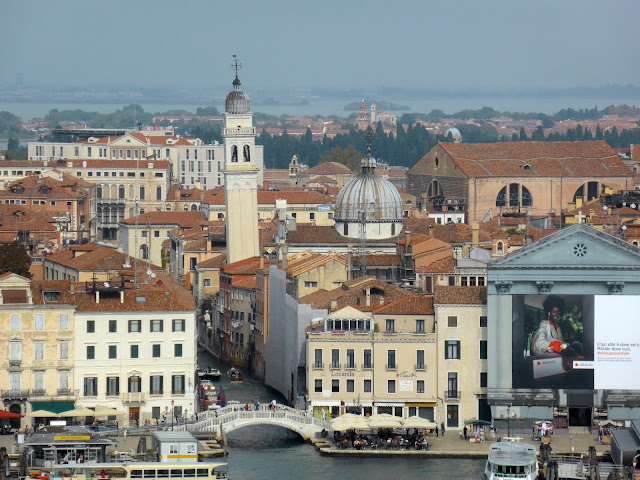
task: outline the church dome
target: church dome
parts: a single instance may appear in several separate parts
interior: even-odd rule
[[[365,214],[367,223],[402,223],[403,213],[402,201],[398,191],[388,180],[375,175],[376,160],[368,153],[366,157],[362,159],[362,172],[342,187],[336,199],[334,218],[337,223],[360,223]]]
[[[248,96],[240,89],[241,83],[237,75],[233,83],[233,89],[227,96],[225,102],[225,112],[233,114],[246,113],[250,111],[250,101]]]
[[[451,127],[445,132],[444,136],[447,137],[450,132],[455,143],[461,143],[462,139],[461,133],[460,132],[457,128],[453,127]]]

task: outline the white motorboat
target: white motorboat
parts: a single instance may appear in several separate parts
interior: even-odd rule
[[[528,443],[517,441],[504,441],[491,444],[485,470],[485,476],[487,480],[510,479],[537,480],[538,475],[538,466],[535,447]]]

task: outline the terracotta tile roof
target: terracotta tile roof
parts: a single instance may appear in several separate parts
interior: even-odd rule
[[[336,162],[324,162],[307,170],[302,174],[315,175],[334,175],[338,174],[347,175],[354,175],[356,174],[344,165]]]
[[[434,291],[434,305],[486,305],[487,301],[487,287],[453,286],[440,286],[436,285]]]
[[[255,290],[256,286],[256,281],[255,276],[248,276],[242,275],[244,276],[236,276],[232,277],[232,286],[235,287],[247,289],[251,289]]]
[[[257,195],[258,205],[275,205],[277,199],[281,199],[286,200],[288,205],[299,204],[324,204],[333,202],[333,198],[313,190],[303,191],[305,190],[292,191],[288,190],[274,191],[259,189]],[[207,191],[202,202],[208,204],[225,205],[225,193],[223,189],[214,193],[208,193],[213,191]]]
[[[455,260],[452,255],[438,260],[434,262],[419,269],[419,273],[432,274],[448,274],[455,273]]]
[[[128,271],[133,273],[134,259],[130,256],[111,248],[93,244],[86,244],[61,250],[46,257],[45,262],[50,262],[59,264],[78,271],[109,271],[113,272]],[[143,272],[150,268],[157,271],[161,270],[161,267],[149,263],[142,260],[138,260],[138,270]],[[123,265],[128,263],[132,267],[123,268]],[[86,252],[79,255],[76,252]]]
[[[316,183],[325,184],[336,185],[338,181],[334,179],[325,175],[319,175],[314,177],[313,177],[308,181],[311,183]]]
[[[308,252],[302,252],[292,256],[287,259],[287,274],[294,277],[314,269],[324,266],[329,263],[335,261],[347,266],[347,256],[343,254],[338,254],[334,252],[326,254],[315,254]]]
[[[384,305],[378,306],[373,308],[373,313],[376,314],[399,315],[432,315],[435,313],[433,303],[433,296],[426,296],[411,295],[388,303]]]
[[[97,304],[95,294],[87,290],[87,283],[74,283],[74,293],[70,293],[70,281],[51,281],[31,282],[32,291],[34,304],[44,304],[43,291],[60,291],[60,300],[56,303],[63,304],[76,305],[76,312],[112,312],[145,311],[157,312],[170,311],[194,311],[196,307],[194,299],[186,289],[163,275],[157,274],[154,285],[147,285],[143,284],[137,289],[128,288],[124,290],[124,301],[122,302],[119,294],[109,298],[104,294]],[[144,301],[138,301],[137,298],[144,298]]]
[[[84,187],[93,185],[80,180],[80,182],[67,179],[60,181],[50,177],[41,177],[37,175],[30,175],[22,179],[12,182],[6,186],[5,190],[0,190],[0,197],[7,198],[21,198],[40,199],[42,198],[60,200],[77,200],[87,196],[87,191],[82,189],[74,191],[76,186],[80,184]]]
[[[362,311],[372,311],[373,307],[411,295],[403,289],[388,284],[372,277],[361,277],[345,282],[342,286],[330,291],[320,290],[309,295],[300,298],[299,303],[303,304],[308,304],[317,309],[330,309],[332,300],[336,300],[339,308],[347,306],[351,306]],[[366,289],[370,289],[371,294],[368,307],[366,304]]]
[[[200,262],[197,266],[202,269],[219,269],[223,267],[226,263],[226,250],[222,250],[219,255],[204,261]]]
[[[250,258],[224,265],[224,266],[220,273],[231,275],[255,275],[256,270],[260,269],[260,261],[261,257],[250,257]],[[268,259],[263,257],[264,264],[266,265],[275,264],[275,260]]]
[[[342,245],[358,243],[358,240],[345,237],[339,234],[333,226],[317,226],[306,224],[298,224],[295,230],[287,232],[287,241],[291,244],[340,244]],[[367,240],[367,244],[389,243],[393,243],[394,239],[385,239],[381,240]]]
[[[205,223],[208,221],[204,213],[200,211],[177,212],[167,211],[154,211],[150,212],[147,212],[137,217],[137,221],[139,225],[145,225],[148,223],[151,225],[176,225],[182,228],[191,228],[198,224]],[[128,225],[135,225],[136,223],[136,217],[131,217],[119,222]]]
[[[121,170],[132,169],[149,170],[148,164],[153,164],[152,169],[166,170],[169,165],[169,161],[165,160],[141,159],[138,161],[134,160],[116,159],[111,160],[105,159],[66,159],[58,161],[48,161],[48,166],[54,166],[64,172],[69,168],[67,164],[71,164],[74,169],[90,168],[111,169],[116,169]],[[86,161],[86,167],[84,164]]]
[[[587,177],[591,176],[606,177],[630,175],[630,171],[619,158],[616,152],[603,141],[582,141],[578,142],[513,142],[482,144],[446,143],[439,144],[451,157],[461,170],[469,177],[533,177],[570,176]]]
[[[396,254],[373,254],[367,253],[367,267],[376,267],[397,266],[401,265],[400,257]]]

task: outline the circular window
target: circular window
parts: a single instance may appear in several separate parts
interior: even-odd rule
[[[573,247],[572,251],[575,256],[580,257],[584,257],[587,253],[587,248],[586,244],[582,243],[578,243],[573,246]]]

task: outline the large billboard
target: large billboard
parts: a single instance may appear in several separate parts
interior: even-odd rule
[[[640,389],[640,377],[636,373],[640,368],[640,297],[619,295],[514,295],[513,300],[512,337],[512,388],[592,389]]]
[[[594,347],[594,295],[514,295],[513,299],[512,388],[594,389],[593,357]]]

